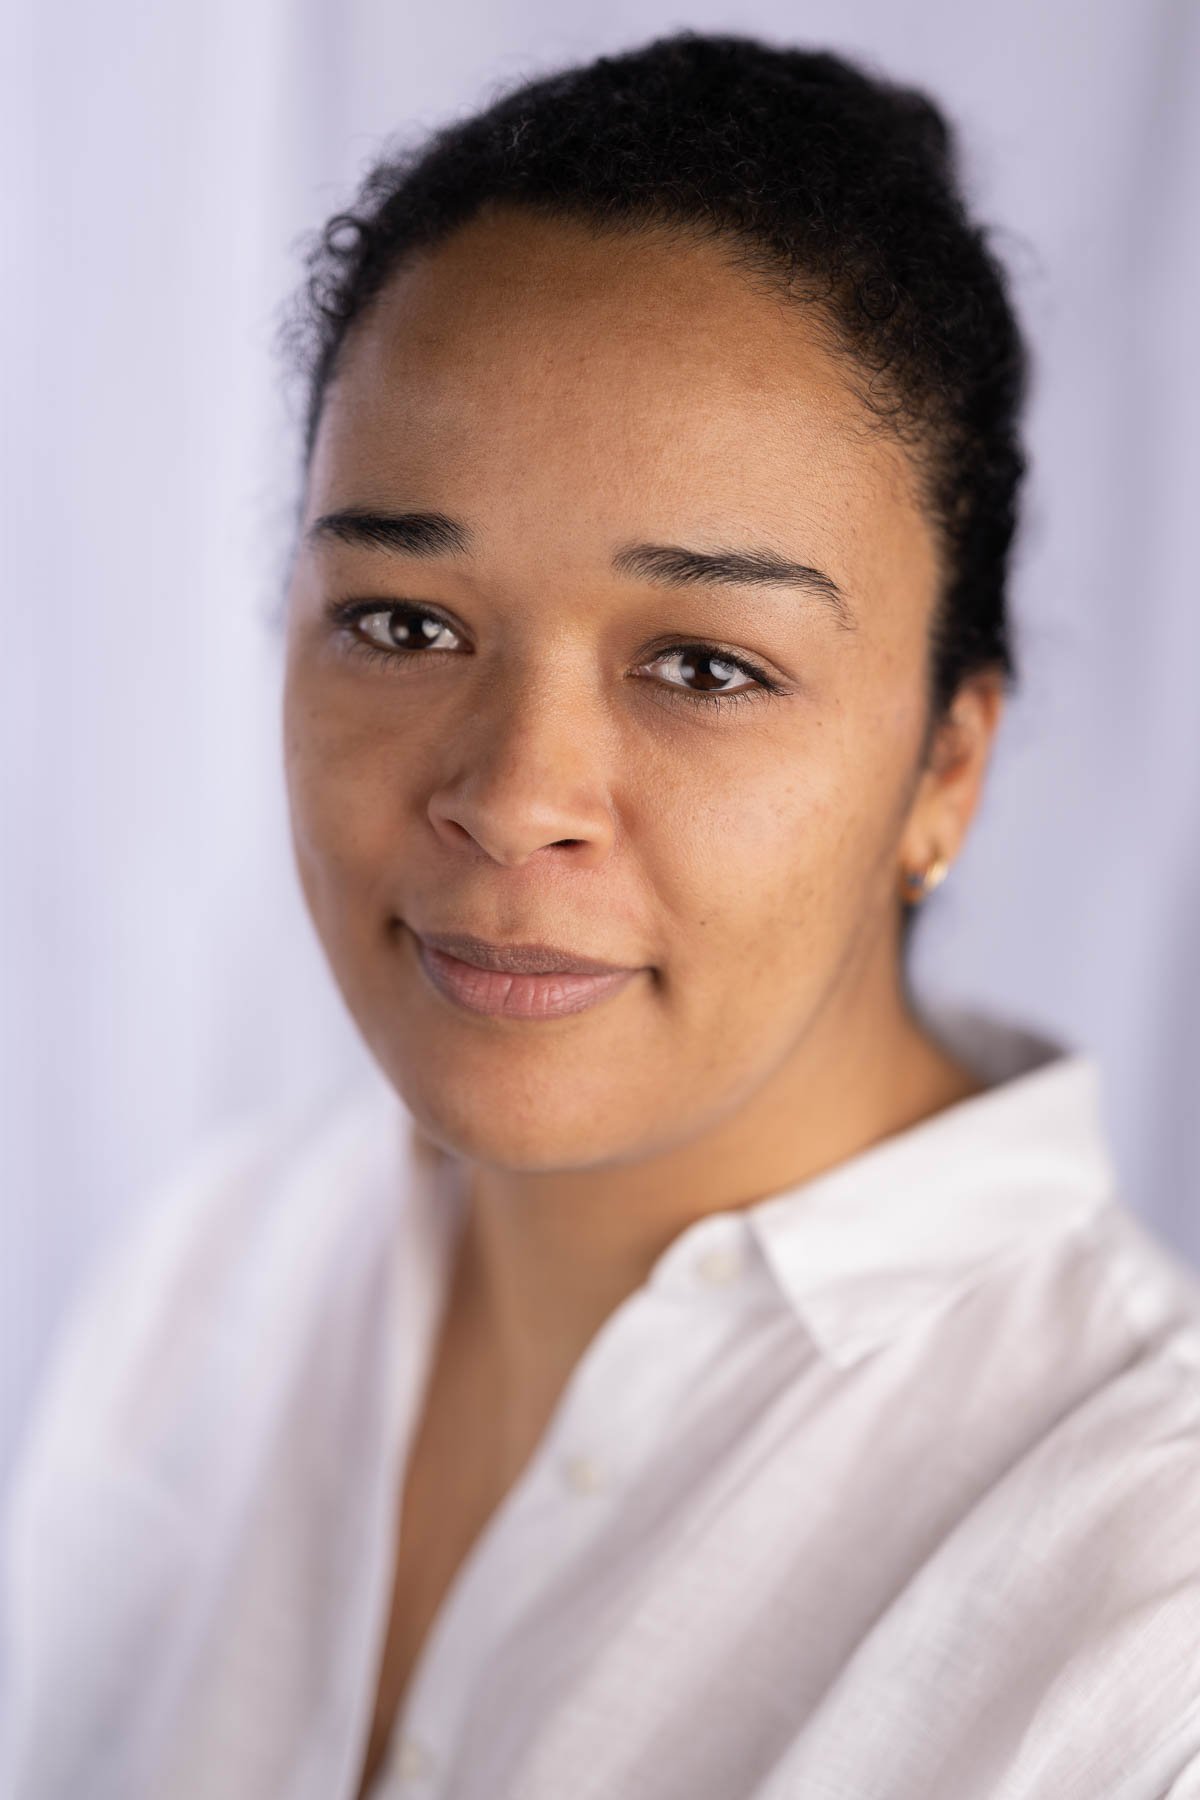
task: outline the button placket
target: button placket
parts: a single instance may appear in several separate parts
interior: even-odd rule
[[[728,1288],[739,1282],[749,1268],[747,1250],[741,1220],[721,1220],[718,1236],[710,1230],[682,1261],[676,1276],[692,1288]],[[576,1440],[559,1458],[559,1471],[563,1482],[572,1494],[583,1496],[600,1493],[610,1485],[611,1475],[604,1459]],[[586,1376],[595,1376],[591,1366],[572,1383],[574,1406],[579,1407],[583,1392],[591,1388]],[[638,1298],[639,1306],[662,1287],[661,1281],[649,1286]],[[621,1310],[627,1313],[632,1304],[632,1297]]]
[[[522,1574],[534,1549],[544,1577],[556,1563],[568,1561],[595,1526],[595,1505],[603,1506],[616,1480],[619,1457],[609,1455],[604,1444],[593,1445],[585,1420],[596,1417],[594,1389],[598,1367],[605,1388],[612,1341],[619,1343],[646,1308],[647,1296],[633,1295],[609,1317],[586,1350],[528,1462],[476,1540],[442,1605],[412,1676],[406,1711],[385,1791],[399,1800],[435,1800],[440,1782],[453,1778],[453,1755],[439,1758],[429,1746],[454,1746],[461,1731],[471,1684],[512,1621],[515,1597],[523,1592]],[[607,1408],[601,1399],[599,1418],[602,1422]]]
[[[443,1747],[437,1784],[397,1786],[394,1800],[446,1800],[461,1780],[476,1780],[512,1753],[504,1735],[523,1642],[519,1628],[506,1657],[504,1643],[523,1609],[512,1598],[549,1587],[573,1562],[590,1571],[589,1543],[611,1523],[614,1508],[652,1462],[674,1417],[695,1386],[688,1373],[714,1367],[738,1317],[738,1284],[756,1273],[754,1251],[739,1220],[704,1221],[692,1244],[677,1243],[670,1267],[628,1297],[609,1315],[575,1367],[534,1454],[488,1527],[415,1675],[408,1722],[412,1733]],[[483,1687],[477,1684],[489,1667],[501,1671]]]

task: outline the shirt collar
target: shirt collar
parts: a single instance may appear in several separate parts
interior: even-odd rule
[[[998,1258],[1026,1249],[1087,1219],[1114,1195],[1117,1178],[1101,1118],[1100,1068],[1091,1054],[1021,1023],[973,1007],[942,1005],[923,1008],[926,1026],[988,1084],[985,1090],[869,1147],[828,1171],[747,1207],[742,1216],[778,1282],[823,1355],[840,1367],[850,1364],[962,1289]]]

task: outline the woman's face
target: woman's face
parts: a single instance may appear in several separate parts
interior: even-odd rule
[[[823,1040],[870,1032],[896,995],[898,869],[927,862],[937,794],[919,774],[936,550],[903,452],[874,426],[804,311],[751,285],[710,245],[594,234],[584,226],[499,211],[477,220],[394,279],[352,337],[323,409],[289,591],[284,750],[298,870],[313,920],[347,1005],[373,1055],[418,1120],[438,1140],[486,1164],[540,1171],[633,1162],[702,1136],[764,1090],[812,1069]],[[498,1017],[463,1009],[428,978],[413,935],[425,931],[548,943],[638,970],[624,986],[583,1011],[547,1019]],[[444,516],[452,525],[361,530],[316,525],[343,511]],[[366,602],[367,617],[334,619],[331,608]]]

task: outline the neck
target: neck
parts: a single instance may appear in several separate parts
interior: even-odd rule
[[[701,1135],[634,1163],[554,1171],[512,1171],[476,1165],[469,1175],[453,1302],[488,1368],[488,1382],[512,1443],[535,1435],[571,1370],[608,1314],[644,1281],[656,1258],[688,1224],[715,1211],[737,1209],[813,1177],[980,1090],[980,1083],[924,1030],[897,989],[891,1008],[870,1018],[868,1030],[848,1017],[821,1018],[774,1076],[744,1104]]]

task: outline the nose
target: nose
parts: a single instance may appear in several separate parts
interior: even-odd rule
[[[519,867],[541,849],[569,852],[575,864],[602,862],[615,840],[615,727],[583,673],[560,667],[498,692],[455,731],[445,767],[429,796],[427,811],[435,832],[454,849],[472,845],[502,866]]]

